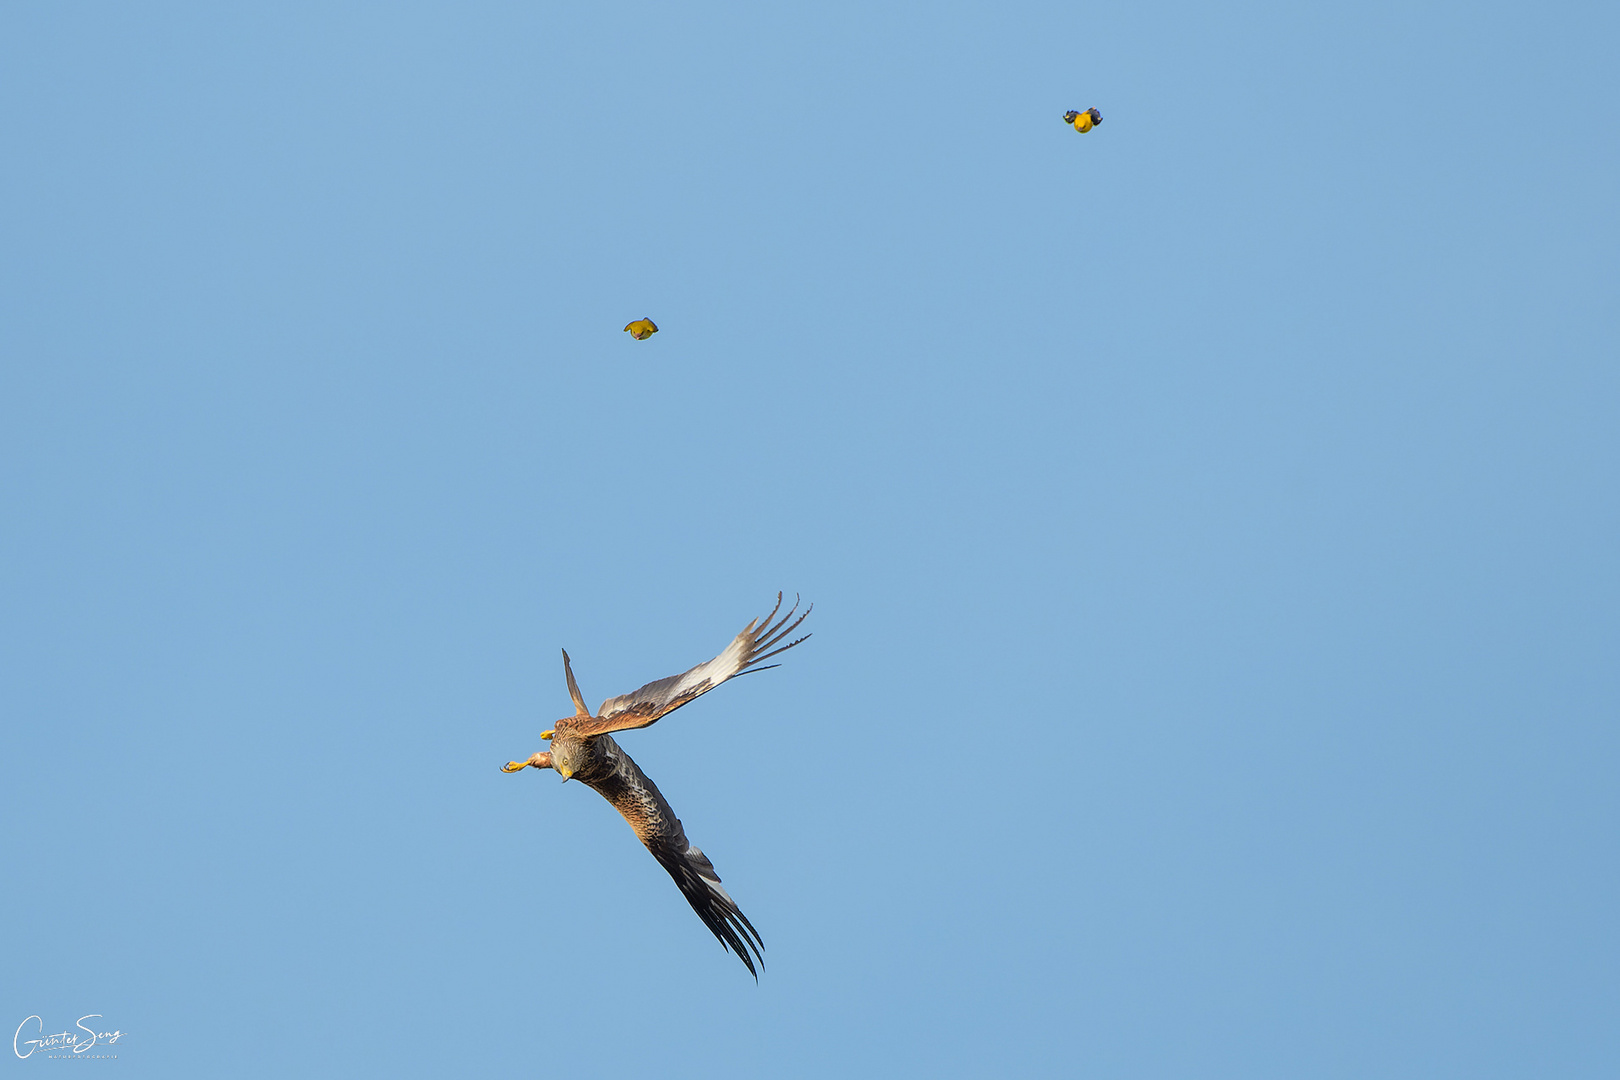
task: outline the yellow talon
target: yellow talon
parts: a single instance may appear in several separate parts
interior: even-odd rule
[[[508,773],[519,771],[528,766],[526,762],[509,761],[506,765],[502,766],[502,771]]]
[[[554,736],[555,729],[549,729],[541,733],[540,738],[547,740],[551,740]]]

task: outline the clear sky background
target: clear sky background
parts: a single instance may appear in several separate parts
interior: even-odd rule
[[[0,1021],[61,1029],[88,1012],[129,1033],[97,1075],[1612,1077],[1620,1067],[1620,436],[1619,16],[1613,4],[1167,4],[258,6],[8,4],[0,15],[0,808]],[[662,788],[767,944],[759,985],[716,943],[607,803],[551,773],[499,774],[569,708],[557,650],[567,646],[590,704],[709,658],[782,590],[815,602],[808,644],[622,743]],[[1082,137],[1059,118],[1092,105],[1106,121]],[[646,315],[663,331],[639,344],[619,328]],[[7,1076],[61,1067],[10,1058]]]

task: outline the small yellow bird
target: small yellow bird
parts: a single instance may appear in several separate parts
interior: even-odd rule
[[[1099,111],[1094,107],[1082,112],[1069,111],[1065,113],[1063,118],[1066,124],[1072,124],[1076,131],[1083,134],[1088,132],[1095,126],[1101,123],[1102,117]]]
[[[658,327],[654,324],[650,318],[644,318],[625,325],[624,330],[631,333],[636,340],[645,340],[658,331]]]

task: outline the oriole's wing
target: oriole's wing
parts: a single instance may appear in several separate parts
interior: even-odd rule
[[[790,611],[775,622],[783,597],[779,592],[776,608],[764,620],[752,620],[719,656],[682,674],[652,682],[629,694],[608,699],[600,706],[596,718],[577,720],[574,730],[585,736],[645,727],[732,677],[750,670],[766,670],[755,665],[805,640],[809,634],[782,645],[777,644],[800,625],[810,612],[811,607],[794,619],[798,600]]]
[[[606,798],[628,822],[640,840],[674,880],[689,904],[724,947],[735,953],[758,980],[754,959],[762,960],[762,942],[756,930],[724,888],[710,860],[687,839],[681,823],[655,785],[610,737],[603,737],[604,749],[614,764],[613,772],[603,780],[586,782]]]

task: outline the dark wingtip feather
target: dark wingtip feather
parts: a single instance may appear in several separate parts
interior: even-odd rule
[[[813,610],[813,604],[807,606],[805,611],[794,616],[803,597],[796,594],[795,603],[779,621],[772,623],[783,599],[780,592],[777,606],[767,618],[761,622],[760,629],[755,636],[752,650],[746,666],[750,667],[795,646],[808,638],[810,633],[779,647],[781,641],[799,627]]]
[[[699,873],[687,860],[683,852],[648,845],[657,860],[668,872],[694,911],[725,949],[737,955],[757,983],[759,975],[755,962],[763,967],[763,944],[759,934],[734,901],[728,905],[710,890]]]

